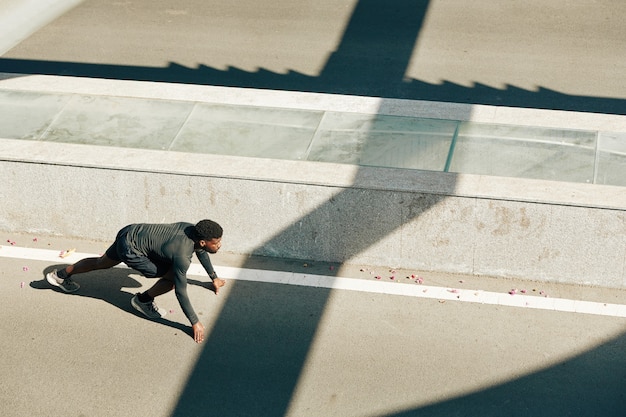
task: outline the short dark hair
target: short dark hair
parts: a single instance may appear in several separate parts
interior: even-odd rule
[[[206,219],[202,220],[196,224],[195,229],[197,235],[200,240],[211,240],[217,238],[221,238],[223,233],[222,227],[217,223],[211,220]]]

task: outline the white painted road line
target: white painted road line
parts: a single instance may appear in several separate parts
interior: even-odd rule
[[[393,282],[385,282],[352,278],[267,270],[248,269],[215,265],[220,277],[237,280],[344,290],[435,299],[442,301],[468,302],[503,306],[600,315],[626,318],[626,305],[559,298],[553,298],[521,294],[511,294],[468,289],[462,289]],[[0,257],[16,259],[24,259],[57,263],[61,262],[72,263],[86,257],[101,256],[96,254],[82,253],[75,252],[62,259],[59,251],[11,246],[0,246]],[[188,273],[193,276],[207,276],[200,264],[192,264]],[[127,267],[120,263],[120,267]]]

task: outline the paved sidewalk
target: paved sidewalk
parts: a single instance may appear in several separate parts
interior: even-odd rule
[[[134,415],[175,416],[213,415],[228,416],[498,416],[502,415],[537,416],[619,416],[626,406],[623,388],[626,377],[626,320],[622,318],[363,292],[237,280],[231,280],[218,297],[205,288],[202,277],[192,277],[190,295],[210,335],[201,347],[192,342],[189,327],[172,294],[163,295],[158,304],[171,312],[163,321],[149,321],[137,315],[129,305],[131,296],[152,282],[123,267],[76,277],[83,287],[76,296],[58,292],[43,281],[43,273],[66,260],[51,262],[0,257],[0,298],[5,316],[0,327],[2,335],[0,406],[3,416]],[[86,253],[101,253],[108,244],[31,235],[13,235],[2,237],[24,248],[57,251],[73,248]],[[262,269],[298,271],[376,281],[357,266],[306,264],[258,259],[254,265]],[[626,305],[626,291],[539,284],[550,296]],[[505,292],[517,282],[423,273],[424,284]],[[213,256],[218,269],[237,266],[241,260],[226,253]],[[11,247],[8,241],[0,251]]]

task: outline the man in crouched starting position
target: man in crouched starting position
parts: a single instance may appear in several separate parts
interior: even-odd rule
[[[191,263],[191,257],[194,252],[207,273],[212,280],[216,294],[225,283],[223,279],[218,278],[211,263],[208,253],[214,254],[220,249],[223,230],[221,226],[212,220],[202,220],[196,224],[181,222],[169,224],[131,224],[121,229],[118,233],[115,241],[101,257],[85,258],[60,270],[54,270],[46,275],[46,280],[52,285],[69,293],[77,291],[80,287],[72,278],[73,275],[95,270],[112,268],[122,262],[149,278],[160,278],[151,288],[142,293],[137,293],[130,302],[134,308],[149,318],[162,318],[166,312],[158,308],[154,302],[154,298],[174,289],[182,310],[191,323],[194,339],[198,344],[204,340],[204,327],[198,318],[190,302],[187,292],[187,272]]]

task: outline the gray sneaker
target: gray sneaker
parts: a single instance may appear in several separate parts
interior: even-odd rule
[[[57,270],[54,270],[46,275],[46,279],[50,284],[63,290],[64,292],[69,293],[76,292],[81,286],[75,282],[69,277],[63,279],[59,278],[57,274]]]
[[[139,301],[138,297],[139,293],[137,293],[131,300],[131,305],[138,311],[145,315],[146,317],[154,319],[162,318],[166,315],[166,311],[158,308],[154,301],[144,303]]]

